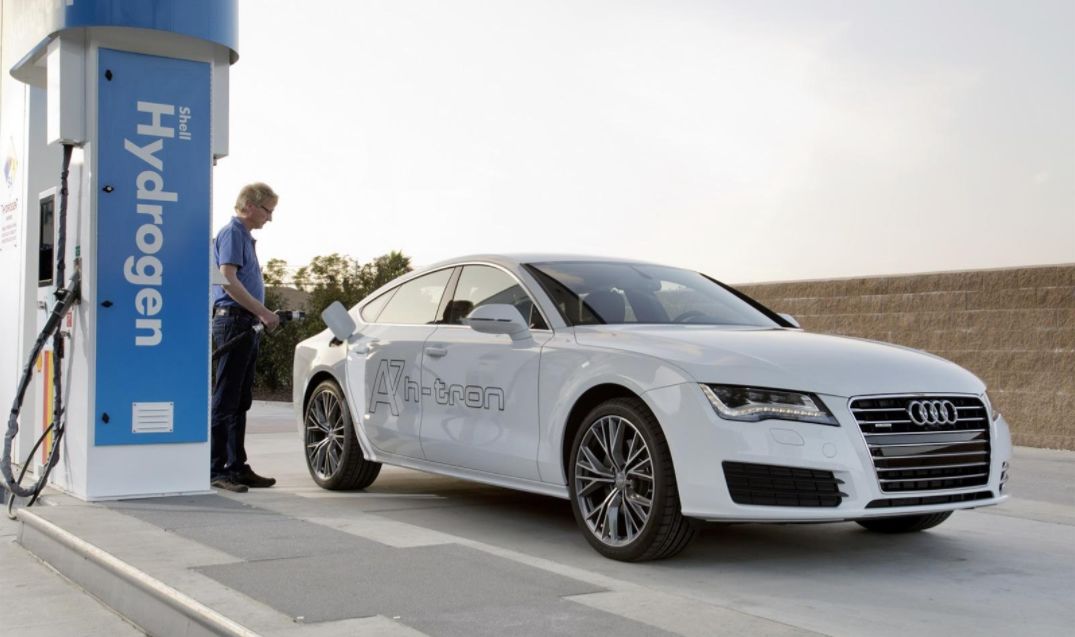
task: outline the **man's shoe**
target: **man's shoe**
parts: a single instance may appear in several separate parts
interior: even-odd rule
[[[265,488],[272,487],[276,482],[275,478],[264,477],[257,474],[249,467],[244,467],[233,478],[235,482],[248,487],[257,488]]]
[[[240,493],[244,493],[248,491],[248,487],[236,481],[226,478],[218,478],[211,480],[211,486],[215,488]]]

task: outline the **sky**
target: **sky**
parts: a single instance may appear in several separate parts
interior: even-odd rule
[[[685,0],[306,0],[240,0],[239,60],[231,69],[230,154],[214,170],[214,228],[226,224],[242,184],[265,180],[281,195],[274,221],[257,232],[259,255],[301,266],[317,255],[341,253],[363,262],[398,249],[420,266],[472,253],[556,252],[636,258],[700,270],[729,284],[1019,266],[1075,262],[1075,2],[1034,0],[749,1]]]

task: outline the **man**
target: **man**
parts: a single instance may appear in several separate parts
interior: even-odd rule
[[[214,349],[249,330],[260,321],[270,333],[279,325],[279,317],[264,305],[264,283],[251,231],[260,229],[271,219],[279,198],[265,183],[254,183],[243,187],[237,199],[234,218],[217,234],[214,245],[215,262],[227,283],[213,286],[213,338]],[[249,487],[271,487],[277,481],[257,475],[247,463],[245,447],[246,413],[252,404],[252,388],[260,335],[252,333],[217,359],[212,399],[211,486],[235,492],[246,492]]]

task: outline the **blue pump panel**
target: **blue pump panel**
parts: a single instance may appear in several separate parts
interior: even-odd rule
[[[210,64],[104,49],[99,50],[98,113],[97,269],[96,404],[95,445],[110,445],[203,442],[208,438],[210,227],[211,220],[210,89]]]

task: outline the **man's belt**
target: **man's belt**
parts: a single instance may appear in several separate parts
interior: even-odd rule
[[[226,317],[230,316],[253,317],[255,316],[246,309],[239,306],[215,306],[213,312],[213,317]]]

